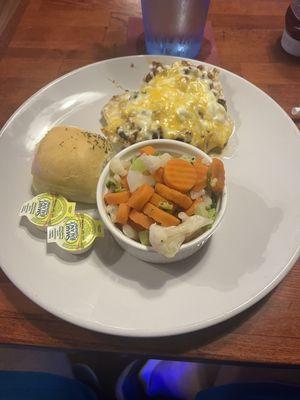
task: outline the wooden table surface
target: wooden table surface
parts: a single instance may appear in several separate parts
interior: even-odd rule
[[[142,339],[119,338],[96,333],[76,327],[51,315],[30,301],[0,272],[0,344],[44,346],[53,348],[95,350],[169,358],[292,365],[300,365],[300,263],[298,262],[279,286],[258,304],[234,318],[217,326],[197,332],[170,338]],[[3,0],[0,5],[0,126],[31,95],[48,82],[73,69],[95,61],[128,54],[126,39],[129,17],[141,15],[139,0]],[[271,95],[288,113],[293,105],[300,105],[300,60],[287,55],[280,47],[279,42],[283,27],[284,16],[289,0],[257,0],[249,1],[227,0],[212,1],[209,16],[213,29],[221,66],[241,75]]]

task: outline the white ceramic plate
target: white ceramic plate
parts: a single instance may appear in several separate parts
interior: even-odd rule
[[[228,208],[220,228],[204,247],[194,256],[177,264],[151,265],[134,258],[119,248],[110,236],[98,241],[93,251],[86,255],[71,256],[59,251],[47,250],[44,234],[38,233],[17,216],[21,203],[32,197],[30,188],[31,180],[30,169],[35,145],[50,127],[61,123],[76,125],[89,130],[98,131],[100,110],[113,94],[120,92],[118,85],[130,89],[138,88],[153,56],[135,56],[104,61],[81,68],[53,82],[34,95],[17,111],[3,128],[0,143],[1,218],[0,247],[0,263],[4,271],[20,290],[37,303],[52,313],[75,324],[98,331],[129,336],[156,336],[177,334],[206,327],[231,317],[258,301],[279,283],[293,265],[299,253],[300,235],[300,187],[299,183],[300,160],[300,135],[292,121],[272,99],[247,81],[225,70],[220,73],[229,108],[236,124],[236,132],[224,154],[228,183]],[[174,61],[172,57],[153,57],[164,62]]]

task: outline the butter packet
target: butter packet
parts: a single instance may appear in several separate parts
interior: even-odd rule
[[[104,237],[104,231],[102,222],[93,218],[89,215],[84,213],[78,213],[67,217],[60,223],[54,226],[49,226],[47,229],[47,243],[56,243],[61,248],[73,254],[81,254],[89,250],[97,237]]]
[[[52,226],[58,224],[63,221],[66,217],[75,213],[75,209],[76,203],[72,202],[68,202],[63,196],[49,193],[44,193],[38,195],[32,199],[28,201],[23,204],[19,213],[19,216],[26,216],[31,223],[35,225],[38,229],[46,230],[48,226]]]

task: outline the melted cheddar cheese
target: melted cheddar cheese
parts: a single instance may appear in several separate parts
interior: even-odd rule
[[[228,141],[233,129],[233,124],[227,113],[222,95],[216,70],[208,71],[186,62],[176,62],[170,66],[154,65],[152,72],[146,77],[147,81],[138,92],[126,92],[122,95],[114,97],[103,110],[106,125],[103,130],[115,142],[120,142],[125,145],[144,140],[155,138],[177,139],[190,143],[207,152],[213,149],[222,149]]]

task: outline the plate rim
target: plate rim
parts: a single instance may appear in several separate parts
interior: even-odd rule
[[[174,326],[170,328],[157,331],[149,331],[149,329],[137,328],[127,328],[117,327],[106,324],[105,325],[99,322],[82,320],[82,318],[73,316],[58,309],[52,309],[51,305],[47,304],[32,292],[27,291],[14,277],[10,276],[9,269],[2,263],[2,257],[0,251],[0,267],[5,274],[9,279],[23,294],[42,308],[53,315],[74,325],[100,333],[108,334],[117,336],[136,337],[159,337],[174,336],[189,333],[195,331],[204,329],[225,321],[244,311],[259,301],[274,289],[282,280],[292,268],[300,255],[300,244],[286,264],[267,286],[262,289],[255,295],[243,303],[229,311],[208,319],[203,322],[196,322],[189,324]],[[138,58],[151,59],[159,58],[169,60],[186,60],[198,64],[202,64],[211,67],[215,67],[220,70],[241,80],[263,94],[265,98],[272,102],[285,117],[289,122],[295,133],[298,137],[299,132],[297,127],[284,109],[271,97],[261,89],[241,76],[221,67],[198,60],[164,55],[146,55],[132,55],[101,60],[82,66],[62,75],[46,84],[24,101],[8,119],[4,124],[0,132],[0,140],[4,135],[7,128],[23,109],[27,107],[33,99],[57,83],[74,74],[102,63],[113,62],[117,62],[121,60],[130,60]]]

